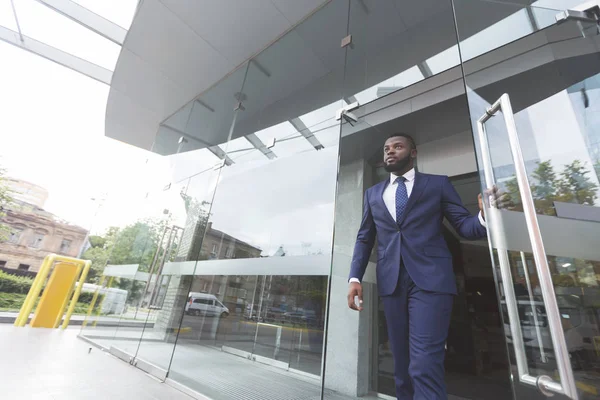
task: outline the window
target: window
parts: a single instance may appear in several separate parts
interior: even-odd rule
[[[234,254],[234,248],[232,247],[228,247],[226,253],[226,258],[232,258]]]
[[[0,260],[0,268],[4,268],[6,266],[7,262],[3,260]]]
[[[28,271],[30,267],[30,265],[24,264],[19,264],[18,269],[19,270]]]
[[[9,242],[14,244],[18,244],[19,241],[22,233],[22,229],[13,229],[10,233],[9,238]]]
[[[38,233],[36,231],[32,237],[29,243],[29,246],[33,248],[40,248],[43,240],[44,238],[44,234]]]
[[[60,252],[63,253],[67,253],[70,249],[72,241],[67,239],[63,239],[61,244],[60,247]]]
[[[214,305],[214,300],[204,299],[194,299],[193,303],[197,304],[201,304]]]
[[[211,253],[213,256],[216,255],[217,249],[217,245],[215,242],[212,247],[212,249]]]

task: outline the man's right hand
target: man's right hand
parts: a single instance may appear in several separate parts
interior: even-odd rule
[[[352,282],[349,286],[349,290],[347,299],[349,308],[356,311],[362,311],[363,309],[362,305],[363,301],[363,297],[362,286],[359,282]],[[359,307],[355,303],[355,296],[358,296],[359,302]]]

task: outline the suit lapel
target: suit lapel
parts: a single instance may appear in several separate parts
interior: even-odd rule
[[[403,222],[413,206],[418,201],[424,190],[427,184],[429,178],[425,175],[415,172],[415,182],[413,188],[404,212],[398,224],[399,226]]]
[[[387,181],[382,182],[379,185],[377,193],[377,199],[379,199],[381,205],[384,210],[384,212],[388,218],[389,222],[393,223],[391,224],[396,224],[394,217],[390,214],[390,212],[385,204],[385,202],[383,198],[383,193],[390,183],[390,179],[385,180]]]

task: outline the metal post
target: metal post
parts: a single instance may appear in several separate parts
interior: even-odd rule
[[[74,310],[79,297],[91,266],[91,261],[85,261],[85,262],[81,276],[67,312],[65,316],[64,321],[62,325],[62,329],[66,329],[70,321],[70,319]]]

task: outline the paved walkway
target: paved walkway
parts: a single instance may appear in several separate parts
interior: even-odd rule
[[[88,323],[90,324],[97,319],[99,324],[103,326],[126,326],[143,328],[146,323],[146,316],[142,315],[138,315],[134,319],[132,313],[132,317],[126,316],[122,318],[119,316],[99,316],[101,317],[92,316],[88,319]],[[13,324],[19,312],[0,312],[0,323],[4,323]],[[70,326],[81,325],[86,318],[86,315],[76,315],[71,316],[70,322]],[[153,326],[153,320],[148,320],[148,326]],[[34,313],[31,313],[29,319],[33,318]]]
[[[190,400],[190,397],[165,384],[161,383],[143,372],[111,356],[95,347],[89,352],[91,345],[77,338],[79,327],[67,329],[66,331],[45,329],[17,328],[7,324],[0,324],[0,375],[2,379],[0,398],[10,400],[72,400],[102,399],[121,400]]]

